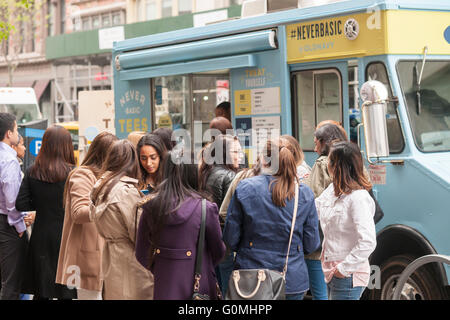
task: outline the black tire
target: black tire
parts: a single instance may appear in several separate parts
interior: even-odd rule
[[[442,286],[433,274],[429,264],[418,268],[410,277],[403,288],[400,300],[440,300],[447,299]],[[411,255],[397,255],[383,262],[380,267],[381,275],[381,289],[366,289],[364,297],[373,300],[391,300],[394,292],[395,286],[399,277],[402,272],[409,264],[415,260],[415,257]]]

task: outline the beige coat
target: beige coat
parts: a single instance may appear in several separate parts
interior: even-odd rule
[[[89,215],[90,193],[97,179],[91,170],[85,167],[76,168],[67,182],[69,190],[65,205],[65,215],[57,270],[56,279],[56,283],[67,285],[74,285],[81,289],[100,291],[102,290],[102,283],[100,278],[101,272],[101,262],[102,250],[104,242],[98,233],[95,224],[90,221]],[[77,272],[76,266],[78,269],[80,277],[78,282],[74,276]]]
[[[225,222],[227,214],[227,211],[232,197],[240,181],[254,176],[253,171],[253,170],[249,169],[251,170],[243,170],[237,173],[232,181],[228,190],[225,196],[219,211],[219,217],[220,215],[222,221]],[[220,226],[223,228],[223,225]]]
[[[137,262],[135,254],[136,229],[140,218],[141,210],[138,210],[138,203],[143,196],[137,188],[138,184],[138,180],[126,176],[121,178],[111,191],[106,202],[103,198],[104,188],[101,193],[96,205],[92,205],[90,214],[92,219],[95,223],[100,234],[105,240],[105,245],[102,258],[102,265],[104,285],[103,299],[108,300],[144,300],[153,298],[153,275]],[[102,180],[101,178],[94,186],[94,190],[98,187]]]

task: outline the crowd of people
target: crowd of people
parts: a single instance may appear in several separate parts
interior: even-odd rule
[[[368,283],[370,274],[369,257],[376,247],[375,220],[376,203],[370,193],[372,187],[358,147],[350,141],[340,124],[330,120],[319,124],[314,134],[315,151],[319,157],[311,168],[306,164],[301,146],[293,136],[270,137],[253,165],[249,167],[238,138],[230,133],[232,129],[229,112],[221,105],[209,127],[222,133],[204,145],[199,154],[189,152],[172,141],[172,129],[160,128],[151,132],[134,132],[126,139],[120,140],[112,134],[103,131],[93,140],[80,166],[76,167],[70,133],[61,126],[52,125],[44,132],[41,148],[33,164],[22,173],[19,159],[24,157],[23,138],[19,137],[16,120],[12,114],[0,113],[0,264],[1,284],[0,299],[19,299],[32,294],[34,299],[129,300],[191,299],[195,285],[199,292],[215,299],[225,297],[232,272],[237,269],[267,269],[283,271],[293,215],[296,216],[286,275],[285,299],[302,300],[309,289],[314,300],[339,299],[359,299]],[[206,199],[205,245],[201,253],[197,252],[203,199]],[[203,254],[201,278],[193,276],[197,254]]]

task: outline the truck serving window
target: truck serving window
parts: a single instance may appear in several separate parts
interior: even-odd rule
[[[164,127],[168,127],[174,130],[177,129],[191,130],[191,125],[190,80],[188,76],[167,76],[153,79],[154,97],[154,128]]]
[[[184,129],[189,131],[191,136],[191,143],[197,142],[192,147],[196,150],[202,147],[202,138],[204,133],[209,127],[209,123],[215,116],[215,109],[218,104],[224,101],[229,101],[229,74],[227,70],[226,73],[211,74],[213,73],[194,74],[160,77],[153,79],[154,101],[153,106],[154,118],[153,128],[167,127],[173,130],[180,129]],[[202,131],[202,137],[194,137],[194,130],[197,135],[199,133],[194,128],[194,122],[201,123]]]
[[[422,68],[422,61],[400,61],[397,65],[397,70],[404,99],[407,108],[409,119],[417,147],[423,152],[450,151],[450,92],[449,88],[450,78],[450,61],[434,61],[426,60],[423,69],[421,80],[419,81]]]
[[[335,120],[342,123],[342,90],[340,73],[334,69],[327,69],[325,70],[317,70],[301,71],[294,74],[295,88],[294,94],[297,111],[296,126],[300,144],[305,151],[314,151],[314,140],[313,135],[317,124],[324,120]]]
[[[397,113],[396,106],[394,102],[388,102],[387,107],[387,119],[386,117],[388,136],[389,148],[389,152],[393,154],[402,152],[404,145],[404,141],[400,124],[399,118]],[[393,97],[392,91],[387,72],[385,66],[382,62],[375,62],[369,64],[366,69],[366,81],[371,80],[376,80],[382,82],[386,87],[389,93],[389,97]]]

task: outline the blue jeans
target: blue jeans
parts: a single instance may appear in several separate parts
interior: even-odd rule
[[[219,283],[220,288],[222,292],[222,296],[225,297],[227,291],[228,285],[229,280],[234,267],[234,252],[230,252],[229,254],[227,253],[223,260],[217,267],[219,269],[218,276],[220,278]]]
[[[328,296],[330,300],[359,300],[365,288],[361,286],[353,287],[353,275],[346,278],[338,278],[333,276],[332,280],[328,283]]]
[[[327,283],[326,285],[325,279],[320,260],[305,259],[306,264],[308,269],[309,281],[310,289],[312,296],[313,300],[328,300]]]
[[[301,293],[291,294],[286,294],[286,300],[303,300],[303,299],[305,292]]]

